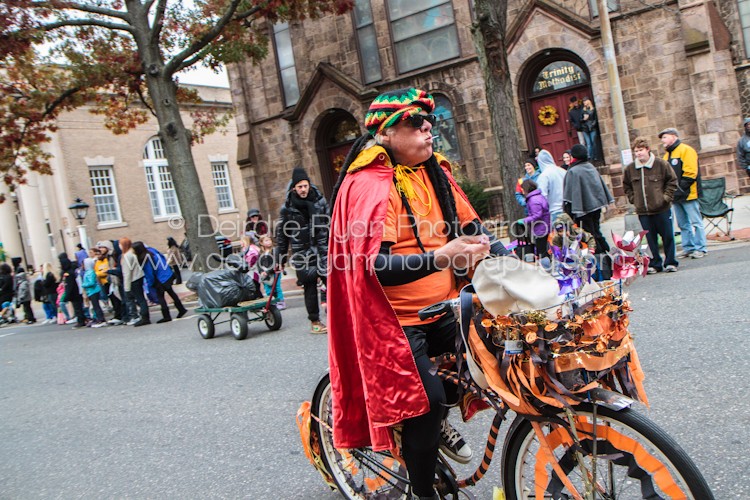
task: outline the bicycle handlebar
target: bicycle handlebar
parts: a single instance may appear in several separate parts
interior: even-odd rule
[[[419,319],[423,321],[434,317],[439,316],[451,311],[456,303],[457,303],[457,299],[449,299],[426,307],[419,310],[418,315]]]

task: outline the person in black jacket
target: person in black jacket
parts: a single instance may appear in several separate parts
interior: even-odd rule
[[[583,114],[581,103],[575,95],[570,98],[571,106],[568,112],[568,119],[570,124],[576,131],[578,140],[580,144],[585,145],[585,138],[583,132],[582,116]]]
[[[83,299],[76,278],[76,263],[71,261],[64,252],[58,255],[61,271],[61,278],[65,284],[65,301],[73,304],[77,322],[74,328],[81,328],[86,326],[86,320],[83,307]]]
[[[315,185],[311,184],[309,177],[302,167],[296,167],[293,171],[292,180],[289,185],[287,199],[281,210],[281,220],[276,233],[278,256],[277,262],[284,264],[287,254],[290,249],[292,254],[290,262],[297,275],[297,284],[304,288],[305,304],[311,324],[311,333],[327,333],[327,328],[320,320],[320,310],[317,287],[319,277],[325,283],[327,260],[328,230],[328,205],[324,197]]]
[[[745,118],[743,121],[744,135],[739,140],[737,144],[737,160],[740,167],[744,169],[750,177],[750,118]]]
[[[4,323],[9,322],[15,322],[14,305],[12,304],[15,293],[14,281],[11,266],[3,262],[0,266],[0,308],[3,312],[0,322]]]
[[[584,136],[589,159],[591,161],[595,161],[600,160],[598,148],[598,139],[599,131],[597,113],[595,108],[590,98],[584,96],[583,100],[582,117],[582,129]]]

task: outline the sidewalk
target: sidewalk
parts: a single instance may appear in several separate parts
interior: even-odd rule
[[[709,251],[744,241],[750,241],[750,195],[735,197],[733,205],[734,210],[733,214],[731,235],[736,239],[731,241],[725,237],[719,238],[717,231],[708,236],[707,246]],[[612,231],[622,236],[626,230],[639,230],[640,226],[636,214],[631,217],[626,217],[626,213],[609,218],[601,224],[602,233],[611,243],[611,235]],[[678,232],[679,228],[675,225],[675,231]],[[724,222],[719,225],[724,228]],[[632,224],[636,224],[636,227],[631,227]]]

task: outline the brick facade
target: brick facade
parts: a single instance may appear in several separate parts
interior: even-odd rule
[[[462,152],[461,168],[468,177],[484,182],[493,194],[500,193],[500,173],[487,111],[487,102],[470,30],[473,19],[469,0],[453,0],[452,5],[458,37],[459,57],[399,75],[385,0],[370,0],[382,70],[382,80],[366,86],[363,80],[353,19],[350,15],[298,22],[290,27],[301,98],[297,105],[285,109],[273,47],[268,58],[257,66],[246,64],[232,66],[229,71],[240,139],[239,157],[250,205],[257,205],[274,218],[278,212],[294,165],[305,165],[314,181],[326,187],[321,129],[333,110],[344,110],[362,126],[364,114],[373,97],[383,91],[412,85],[446,97],[452,103],[458,141]],[[748,193],[746,175],[738,170],[730,150],[739,138],[740,109],[750,108],[750,97],[745,97],[750,85],[736,3],[730,0],[683,2],[668,0],[656,6],[637,0],[620,0],[618,10],[610,15],[627,125],[631,138],[641,134],[651,138],[654,149],[662,150],[655,134],[665,127],[678,127],[683,141],[698,149],[706,177],[727,176],[728,185]],[[625,202],[621,185],[620,148],[616,140],[611,93],[598,19],[591,16],[588,0],[509,0],[508,5],[508,60],[514,83],[521,140],[527,150],[535,140],[534,125],[522,106],[531,89],[520,87],[529,82],[529,69],[552,53],[566,52],[584,65],[590,80],[589,90],[598,110],[604,164],[600,169],[611,184],[621,206]]]

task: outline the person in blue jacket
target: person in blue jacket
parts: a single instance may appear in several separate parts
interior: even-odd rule
[[[102,290],[95,272],[95,259],[87,257],[83,261],[84,271],[82,277],[82,281],[81,286],[90,300],[93,309],[94,317],[89,326],[96,328],[106,326],[104,314],[100,304],[100,295]]]
[[[172,298],[173,303],[178,311],[177,318],[181,318],[187,313],[187,309],[183,305],[179,297],[173,289],[172,284],[174,280],[174,275],[172,270],[168,264],[166,258],[158,250],[146,246],[142,241],[137,241],[132,244],[132,248],[144,273],[145,279],[149,287],[155,290],[162,313],[162,318],[156,323],[164,323],[172,320],[170,312],[164,296],[165,292]]]

